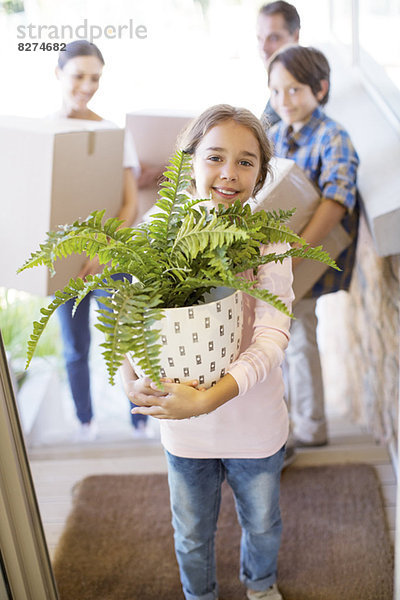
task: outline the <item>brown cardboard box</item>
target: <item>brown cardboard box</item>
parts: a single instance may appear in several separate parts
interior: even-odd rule
[[[279,209],[288,210],[296,207],[296,211],[287,224],[297,233],[302,231],[315,211],[320,201],[320,195],[318,190],[301,169],[292,160],[280,158],[273,158],[271,162],[273,176],[268,178],[262,189],[251,202],[252,210],[278,211]],[[305,260],[297,267],[293,287],[295,295],[295,303],[301,299],[329,267],[317,261]],[[322,242],[322,246],[330,255],[335,260],[350,243],[351,238],[339,223]]]
[[[160,168],[160,172],[162,172],[173,154],[175,150],[175,146],[177,138],[182,129],[189,123],[193,116],[189,114],[183,115],[179,114],[147,112],[134,112],[126,114],[126,130],[130,132],[133,138],[140,163],[146,165]],[[157,199],[159,186],[155,183],[154,184],[139,190],[139,208],[137,221],[142,220],[143,215],[149,210]]]
[[[297,233],[301,232],[315,211],[320,201],[320,196],[319,191],[308,178],[300,167],[292,160],[281,158],[275,158],[271,159],[272,176],[268,177],[263,187],[252,202],[253,210],[264,210],[269,211],[282,209],[285,210],[296,208],[295,213],[287,223],[289,227]]]
[[[57,229],[58,225],[68,224],[80,218],[85,218],[94,210],[106,209],[107,216],[116,216],[122,201],[123,159],[123,143],[124,131],[99,122],[70,119],[35,119],[18,117],[2,116],[0,120],[0,195],[1,215],[0,238],[0,285],[44,296],[51,294],[66,284],[70,277],[75,277],[86,258],[83,254],[56,261],[56,274],[52,279],[45,267],[35,267],[17,275],[16,271],[43,242],[47,231]]]

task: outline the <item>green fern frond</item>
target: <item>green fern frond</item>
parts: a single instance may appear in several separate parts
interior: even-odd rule
[[[155,322],[163,317],[163,313],[158,309],[153,309],[147,308],[143,315],[143,320],[135,323],[131,333],[135,336],[135,343],[134,354],[136,363],[148,377],[156,383],[161,390],[162,388],[160,377],[160,372],[161,368],[160,361],[160,351],[162,346],[160,342],[160,330],[152,327]]]
[[[83,282],[83,286],[80,292],[76,295],[76,299],[73,307],[72,314],[74,316],[77,309],[82,300],[86,297],[87,294],[94,291],[101,290],[111,293],[119,289],[120,281],[122,280],[116,280],[112,278],[112,275],[119,274],[119,270],[115,270],[106,268],[100,273],[95,275],[87,275],[85,280]]]
[[[151,328],[154,322],[162,318],[162,314],[158,307],[161,301],[160,296],[154,296],[154,292],[145,290],[140,284],[130,284],[126,281],[118,281],[119,288],[111,297],[102,298],[102,302],[109,310],[98,309],[99,321],[95,326],[105,334],[106,341],[101,344],[111,383],[113,383],[115,374],[128,352],[133,351],[139,365],[147,375],[155,381],[159,381],[160,366],[158,357],[160,348],[159,339],[159,331]]]
[[[218,247],[229,246],[235,241],[240,240],[242,241],[248,239],[248,234],[234,225],[229,225],[225,223],[219,223],[216,214],[212,215],[211,219],[207,224],[205,213],[201,215],[200,219],[196,222],[195,214],[192,210],[184,219],[180,228],[177,232],[171,255],[181,253],[189,260],[195,259],[198,254],[202,252],[207,248],[213,250]]]
[[[51,276],[55,275],[54,263],[58,257],[55,251],[55,249],[60,242],[65,238],[65,231],[59,231],[55,232],[50,232],[46,235],[48,236],[45,242],[39,246],[39,250],[35,251],[16,272],[19,273],[29,268],[43,265],[49,269]]]
[[[266,302],[292,319],[293,315],[289,310],[282,300],[277,296],[268,290],[255,287],[257,283],[256,281],[251,281],[243,279],[239,277],[228,277],[225,281],[224,286],[239,290],[255,298]]]
[[[296,208],[292,208],[294,209],[285,210],[279,209],[278,211],[274,210],[270,211],[265,211],[269,218],[271,218],[277,222],[280,223],[285,223],[290,220],[291,217],[295,214],[296,210]]]
[[[306,242],[298,235],[285,225],[280,223],[274,219],[268,219],[260,228],[260,234],[259,238],[262,244],[277,243],[296,243],[304,245]]]
[[[148,227],[155,242],[160,244],[164,247],[170,244],[173,237],[171,234],[171,229],[176,221],[180,206],[185,204],[190,199],[186,191],[190,177],[191,163],[191,157],[182,151],[177,151],[171,160],[169,167],[163,175],[167,178],[161,184],[161,188],[159,192],[159,199],[155,205],[161,211]]]
[[[116,219],[108,219],[103,225],[101,221],[105,211],[94,211],[88,218],[81,222],[77,221],[69,226],[65,226],[59,231],[49,233],[46,242],[40,246],[40,251],[33,253],[31,257],[18,271],[44,264],[50,271],[53,276],[55,272],[54,266],[55,260],[74,254],[86,254],[90,259],[97,257],[101,265],[109,263],[120,271],[133,273],[138,279],[143,280],[149,271],[149,261],[154,267],[158,262],[157,256],[151,261],[151,256],[145,255],[143,244],[139,245],[134,238],[137,230],[130,228],[118,228],[123,221]]]
[[[324,251],[322,246],[314,247],[308,245],[302,248],[292,248],[290,251],[292,257],[298,257],[306,259],[315,260],[322,263],[327,265],[332,268],[339,271],[341,270],[337,265],[335,261],[331,258],[328,252]]]
[[[236,274],[244,271],[248,269],[256,270],[259,266],[274,262],[282,262],[286,259],[292,257],[298,257],[304,259],[310,259],[315,260],[335,269],[340,270],[333,259],[332,260],[328,253],[322,250],[322,246],[314,248],[309,246],[299,248],[291,248],[283,253],[279,253],[271,252],[264,255],[260,255],[252,258],[246,262],[242,262],[233,272]]]
[[[40,338],[50,318],[58,307],[65,303],[69,300],[77,297],[84,287],[84,283],[83,280],[78,278],[77,280],[71,279],[68,284],[61,291],[57,291],[53,300],[48,306],[41,309],[42,318],[40,320],[33,323],[33,331],[27,344],[28,349],[27,352],[27,357],[26,368],[28,368]]]
[[[211,278],[206,281],[202,277],[196,278],[190,278],[187,282],[190,286],[192,290],[197,290],[198,297],[202,298],[206,292],[210,291],[214,288],[223,287],[230,288],[241,291],[255,298],[266,302],[285,314],[292,318],[292,314],[282,300],[277,296],[268,290],[255,287],[258,283],[255,281],[251,281],[235,276],[230,276],[229,274],[224,276]]]
[[[312,248],[285,224],[295,211],[251,212],[250,206],[236,201],[233,205],[212,207],[207,200],[190,198],[187,192],[191,174],[191,156],[178,151],[172,158],[164,174],[166,178],[161,187],[155,211],[147,221],[135,227],[122,227],[122,221],[115,218],[104,220],[105,211],[94,211],[84,220],[60,227],[56,232],[50,232],[38,251],[32,254],[19,271],[43,264],[53,273],[55,260],[71,254],[83,253],[92,258],[97,256],[100,263],[107,266],[102,273],[82,279],[71,280],[55,297],[48,307],[42,310],[42,318],[34,324],[33,332],[28,344],[28,365],[43,330],[54,311],[71,298],[75,298],[74,311],[87,293],[98,289],[107,291],[109,295],[102,298],[103,307],[99,312],[98,328],[105,334],[103,352],[111,382],[126,353],[134,353],[137,363],[144,373],[159,383],[159,332],[155,324],[162,316],[162,308],[185,306],[203,302],[206,293],[219,286],[236,289],[268,303],[291,317],[286,306],[278,297],[267,290],[257,288],[255,281],[244,280],[239,274],[249,269],[255,270],[261,265],[295,256],[317,260],[337,269],[336,265],[321,247]],[[283,253],[261,254],[261,246],[280,242],[296,245]],[[125,273],[133,276],[135,283],[111,279],[115,273]]]
[[[322,245],[318,247],[304,246],[301,248],[289,248],[286,252],[279,254],[273,252],[262,256],[261,255],[257,265],[266,264],[272,262],[283,262],[283,260],[289,257],[298,257],[304,259],[316,260],[328,266],[340,271],[340,269],[327,252],[322,249]]]

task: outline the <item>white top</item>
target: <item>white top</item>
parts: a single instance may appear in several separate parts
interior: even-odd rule
[[[128,129],[125,129],[124,142],[124,147],[123,164],[124,168],[132,168],[134,172],[135,177],[138,177],[140,174],[140,165],[138,155],[132,134]],[[102,119],[104,120],[98,122],[106,128],[112,126],[115,128],[119,128],[117,125],[110,121]]]
[[[244,294],[244,320],[242,341],[239,358],[227,370],[236,379],[240,394],[211,413],[183,420],[160,420],[161,440],[167,451],[177,456],[196,458],[262,458],[273,455],[281,448],[287,439],[289,426],[288,414],[284,397],[284,387],[281,366],[289,338],[290,319],[267,303]],[[290,308],[293,300],[291,259],[286,259],[282,264],[273,262],[259,267],[257,275],[258,287],[267,289],[278,296]],[[283,253],[288,249],[287,243],[262,247],[262,253],[274,252]],[[253,270],[241,274],[248,280],[255,280]]]

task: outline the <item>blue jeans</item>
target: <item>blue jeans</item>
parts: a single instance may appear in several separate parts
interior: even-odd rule
[[[242,530],[240,557],[240,578],[247,588],[257,591],[266,590],[276,581],[277,560],[280,543],[282,526],[279,503],[280,479],[284,456],[284,447],[271,457],[259,459],[197,459],[177,457],[167,452],[168,474],[176,556],[178,561],[183,589],[186,600],[215,600],[218,595],[218,587],[216,579],[215,540],[221,497],[221,485],[225,477],[234,494],[237,513]]]
[[[56,309],[60,321],[63,350],[70,389],[76,409],[77,416],[81,423],[90,423],[93,417],[93,413],[90,384],[89,359],[90,340],[91,338],[89,321],[91,297],[95,297],[100,309],[106,308],[101,302],[101,298],[109,295],[108,291],[99,290],[87,294],[78,307],[74,317],[72,311],[75,301],[73,298]],[[131,421],[135,428],[140,420],[147,420],[147,415],[131,415]],[[130,277],[122,274],[112,275],[115,280]]]

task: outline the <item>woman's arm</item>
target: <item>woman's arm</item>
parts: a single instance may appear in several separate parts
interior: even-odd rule
[[[138,205],[138,187],[131,168],[124,168],[123,177],[123,194],[122,205],[118,213],[117,217],[125,222],[123,226],[130,226],[134,221],[137,213]]]
[[[124,168],[123,175],[123,195],[122,204],[116,218],[123,220],[124,222],[123,226],[130,226],[133,222],[136,216],[138,203],[137,196],[138,195],[136,182],[131,168]],[[102,268],[97,257],[86,261],[77,276],[83,279],[88,275],[94,275],[101,272]]]

